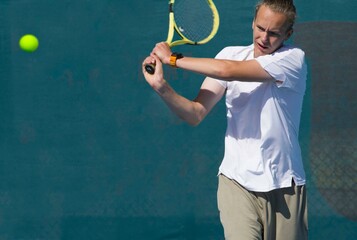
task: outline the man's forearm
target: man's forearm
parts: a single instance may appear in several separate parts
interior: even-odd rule
[[[225,60],[221,59],[205,58],[200,58],[184,57],[176,61],[176,66],[180,68],[194,72],[213,78],[228,81],[236,81],[236,80],[249,82],[254,81],[263,81],[271,79],[271,77],[255,60],[245,61]]]
[[[159,95],[174,114],[175,114],[180,118],[186,122],[191,125],[195,125],[199,124],[202,119],[199,114],[200,112],[195,105],[196,103],[191,101],[186,98],[183,97],[176,93],[168,83],[165,83],[161,88],[156,91]]]

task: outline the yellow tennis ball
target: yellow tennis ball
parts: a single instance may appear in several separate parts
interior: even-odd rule
[[[39,45],[39,41],[38,41],[37,37],[31,34],[27,34],[23,36],[22,36],[19,42],[19,45],[21,49],[27,52],[32,52],[36,51]]]

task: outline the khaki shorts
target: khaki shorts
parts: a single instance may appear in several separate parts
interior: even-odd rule
[[[231,240],[308,240],[307,215],[307,210],[306,191],[305,186],[294,186],[287,188],[279,189],[264,193],[248,191],[235,181],[229,179],[223,175],[219,175],[218,198],[218,206],[220,213],[220,217],[224,230],[225,239]]]

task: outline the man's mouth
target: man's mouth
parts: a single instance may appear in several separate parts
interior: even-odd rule
[[[268,47],[259,43],[256,44],[258,45],[260,49],[264,50],[268,49]]]

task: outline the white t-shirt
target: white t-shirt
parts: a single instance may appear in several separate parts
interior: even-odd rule
[[[284,46],[272,54],[259,57],[255,59],[276,81],[256,82],[240,82],[239,80],[230,82],[217,80],[220,84],[226,88],[227,128],[225,139],[225,154],[218,172],[236,181],[249,190],[260,192],[266,192],[277,188],[291,187],[293,178],[296,185],[305,185],[305,175],[298,138],[300,120],[303,98],[305,92],[307,72],[303,50],[289,46]],[[253,45],[245,47],[226,47],[215,57],[219,59],[244,60],[254,59]]]

